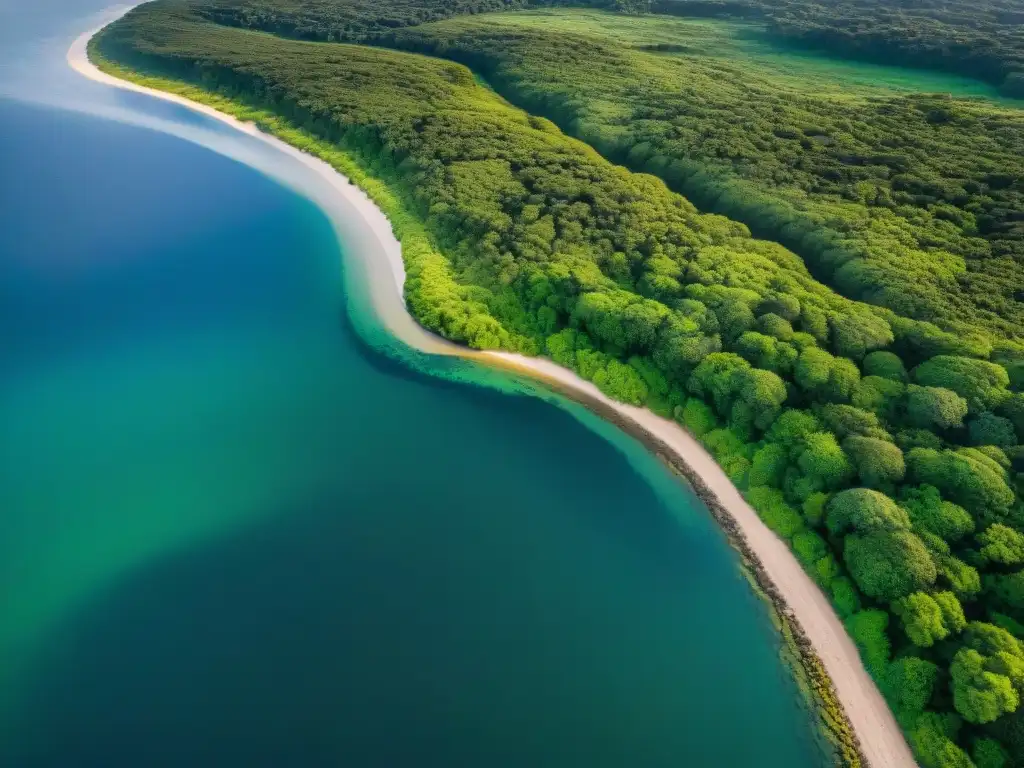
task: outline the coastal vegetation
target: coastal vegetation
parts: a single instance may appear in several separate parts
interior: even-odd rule
[[[373,4],[271,0],[238,3],[162,0],[134,10],[94,39],[92,54],[139,74],[172,79],[251,107],[255,119],[299,146],[315,141],[337,147],[339,165],[385,204],[403,244],[409,310],[427,327],[466,345],[549,356],[616,398],[676,419],[699,438],[831,600],[924,766],[1024,766],[1024,448],[1024,232],[1021,221],[1024,120],[1012,107],[933,96],[812,93],[737,64],[679,50],[682,20],[563,11],[453,17],[491,5],[417,3]],[[324,42],[289,40],[248,27]],[[375,46],[332,42],[352,38]]]
[[[846,296],[890,308],[902,316],[926,320],[969,335],[979,329],[1016,339],[1024,332],[1024,308],[1019,291],[1024,282],[1024,193],[1014,172],[1024,156],[1024,125],[1020,112],[936,94],[856,92],[823,94],[792,77],[782,78],[747,63],[716,55],[709,45],[693,45],[694,25],[677,19],[649,17],[616,27],[594,12],[536,12],[460,18],[385,34],[381,43],[466,62],[511,102],[548,118],[614,160],[638,171],[655,174],[699,205],[745,223],[756,234],[779,242],[801,255],[814,275]]]
[[[736,19],[764,24],[774,39],[864,60],[944,70],[974,77],[1003,87],[1006,95],[1024,95],[1024,10],[1013,0],[986,0],[968,4],[951,0],[837,0],[826,3],[809,0],[586,0],[579,2],[560,0],[393,0],[383,4],[359,0],[247,0],[242,4],[229,0],[204,0],[196,10],[221,24],[262,28],[275,33],[312,40],[371,38],[377,32],[463,15],[541,6],[588,6],[634,14],[648,12],[686,17]]]
[[[899,0],[895,2],[843,0],[823,4],[814,0],[710,0],[662,0],[653,4],[660,13],[744,18],[764,21],[775,36],[787,41],[865,60],[947,70],[976,77],[1002,86],[1008,95],[1024,95],[1024,9],[1012,0],[987,0],[970,4],[946,0]]]

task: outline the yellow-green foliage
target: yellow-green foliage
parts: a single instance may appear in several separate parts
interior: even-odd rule
[[[735,217],[797,249],[840,293],[891,308],[898,313],[975,333],[1020,337],[1024,331],[1024,306],[1016,292],[1024,282],[1024,232],[1013,217],[1024,203],[1018,172],[1024,150],[1024,112],[942,96],[874,90],[859,83],[842,87],[806,71],[791,77],[784,66],[727,54],[740,46],[727,34],[708,32],[710,24],[655,16],[627,20],[591,11],[567,10],[461,17],[383,35],[385,44],[433,52],[480,67],[504,96],[545,115],[629,167],[657,174],[701,204]],[[856,358],[856,343],[840,352]],[[750,29],[733,33],[741,39],[754,35]]]

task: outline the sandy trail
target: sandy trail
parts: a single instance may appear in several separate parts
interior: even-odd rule
[[[216,146],[212,148],[251,163],[322,206],[349,252],[363,261],[374,306],[386,328],[406,344],[430,353],[463,356],[524,373],[547,382],[587,403],[597,402],[658,440],[701,477],[736,524],[753,552],[822,661],[872,768],[903,768],[917,765],[889,708],[862,663],[857,650],[823,593],[802,569],[786,544],[767,528],[706,450],[679,425],[643,409],[612,401],[592,384],[548,360],[500,352],[475,352],[442,339],[419,326],[406,311],[403,298],[404,270],[400,246],[386,217],[366,195],[326,163],[213,108],[178,96],[115,78],[99,70],[88,59],[85,46],[98,29],[87,32],[74,41],[67,55],[69,66],[91,80],[178,104],[217,120],[276,149],[281,163],[268,163]],[[122,9],[105,22],[110,23],[129,9]],[[298,166],[306,172],[294,173]]]

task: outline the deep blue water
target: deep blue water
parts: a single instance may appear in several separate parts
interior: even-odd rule
[[[169,135],[62,109],[0,99],[0,719],[0,765],[27,768],[174,766],[639,766],[815,766],[821,758],[764,608],[738,573],[736,558],[695,497],[637,445],[576,408],[529,396],[530,387],[460,362],[411,356],[417,370],[382,353],[384,339],[355,335],[351,314],[361,310],[332,229],[315,207],[250,168]],[[45,73],[33,87],[178,118],[182,111],[79,83],[51,61],[58,44],[8,52],[7,85],[30,70]],[[81,2],[27,12],[23,38],[63,37],[88,26]]]

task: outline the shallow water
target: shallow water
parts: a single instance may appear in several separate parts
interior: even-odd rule
[[[0,78],[0,177],[0,764],[16,766],[438,765],[811,766],[822,760],[764,608],[738,573],[736,558],[694,495],[633,442],[572,404],[530,396],[535,387],[468,363],[416,354],[387,336],[371,316],[354,253],[340,257],[335,232],[319,209],[251,168],[179,138],[96,116],[115,116],[204,134],[209,143],[243,140],[186,110],[86,83],[65,68],[62,52],[95,12],[84,0],[66,0],[4,26]]]

